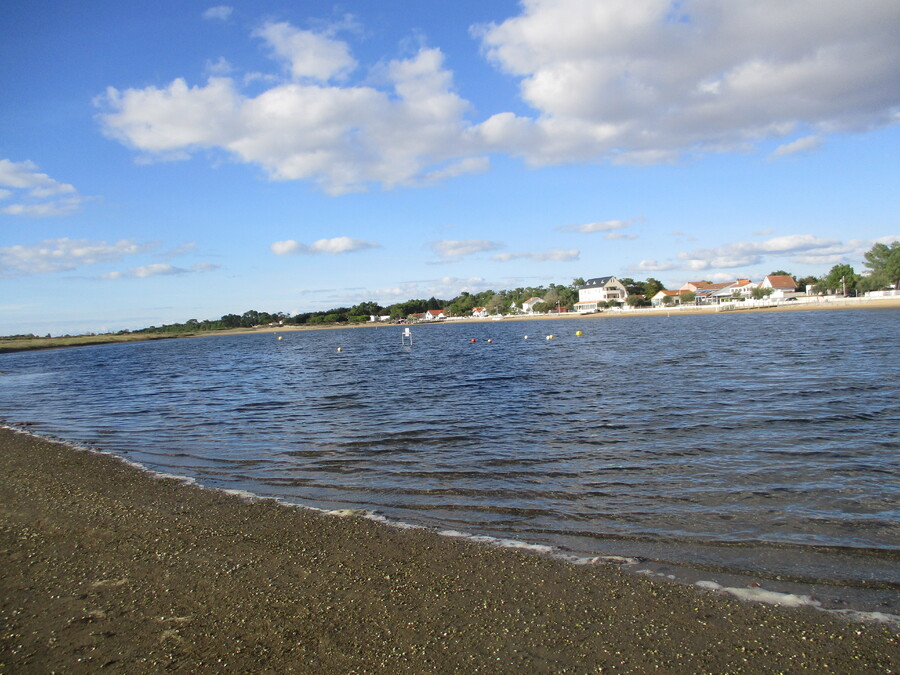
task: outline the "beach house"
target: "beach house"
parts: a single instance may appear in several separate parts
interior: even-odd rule
[[[579,287],[579,301],[573,305],[576,312],[596,311],[600,302],[606,303],[613,301],[620,304],[624,303],[628,295],[627,288],[614,276],[607,276],[589,279],[584,285]]]
[[[750,297],[753,289],[758,285],[748,279],[740,278],[734,281],[715,283],[702,281],[686,282],[679,290],[683,292],[694,292],[696,304],[715,304],[737,298],[745,299]]]
[[[659,290],[651,299],[651,306],[658,306],[666,304],[674,304],[676,305],[681,304],[682,296],[690,291],[684,290]],[[664,302],[666,297],[670,297],[671,301],[668,303]]]
[[[759,285],[761,289],[771,288],[773,291],[770,297],[774,299],[784,299],[796,295],[797,287],[796,281],[790,275],[767,275]]]
[[[526,313],[533,313],[534,309],[533,309],[536,304],[545,302],[542,298],[538,297],[532,297],[522,303],[522,311]]]

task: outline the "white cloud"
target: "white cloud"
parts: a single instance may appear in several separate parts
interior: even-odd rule
[[[652,271],[654,272],[671,270],[676,266],[670,262],[660,262],[654,259],[643,259],[636,267],[637,270],[642,271]]]
[[[266,41],[278,59],[286,63],[294,79],[312,78],[317,81],[326,82],[334,78],[342,78],[355,68],[357,63],[351,55],[347,44],[334,39],[328,35],[297,29],[287,23],[266,23],[253,34]]]
[[[650,260],[651,264],[667,265],[666,269],[684,269],[698,271],[747,267],[761,264],[773,258],[788,258],[792,263],[822,266],[859,261],[876,240],[855,239],[846,241],[822,238],[811,235],[790,235],[770,239],[760,242],[731,242],[718,247],[679,252],[676,260],[659,263]],[[643,262],[638,265],[638,269],[648,269]]]
[[[581,252],[577,249],[551,249],[545,252],[525,253],[503,253],[492,256],[492,260],[500,262],[507,262],[518,259],[528,259],[537,262],[549,262],[547,261],[560,262],[578,260]]]
[[[170,264],[158,263],[135,267],[123,272],[116,271],[101,275],[99,278],[105,280],[112,280],[124,278],[146,278],[160,276],[182,275],[199,272],[208,272],[219,268],[218,265],[207,263],[199,263],[194,265],[190,268],[183,268],[174,266]]]
[[[196,242],[187,242],[176,247],[164,253],[162,257],[171,258],[183,256],[193,252],[196,250],[197,246]]]
[[[378,243],[365,241],[344,236],[327,239],[321,239],[310,244],[306,244],[292,240],[277,241],[270,245],[270,250],[277,255],[281,256],[298,254],[313,255],[322,253],[335,255],[355,251],[371,249],[381,247]]]
[[[674,259],[663,261],[648,259],[630,267],[635,271],[663,271],[680,269],[703,273],[704,278],[712,279],[713,270],[732,270],[736,268],[747,268],[773,261],[779,258],[786,258],[792,263],[826,268],[839,263],[859,264],[865,254],[876,242],[888,243],[900,237],[883,237],[875,240],[855,239],[844,241],[823,238],[812,235],[789,235],[758,242],[730,242],[714,248],[696,249],[677,253]],[[720,276],[734,276],[733,272],[715,272]]]
[[[895,0],[763,0],[723,3],[718,0],[526,0],[519,15],[502,22],[473,29],[489,61],[520,82],[521,97],[536,111],[530,117],[502,110],[479,121],[466,119],[473,107],[456,93],[440,49],[423,48],[414,56],[361,67],[337,32],[357,28],[349,23],[305,31],[286,23],[266,23],[254,33],[285,68],[287,78],[267,73],[244,74],[244,82],[253,82],[253,96],[244,92],[223,61],[210,69],[219,75],[198,86],[177,78],[167,86],[119,90],[111,87],[97,101],[104,133],[142,153],[141,159],[173,160],[211,149],[262,168],[271,180],[310,180],[330,194],[424,184],[486,169],[491,152],[507,153],[537,165],[585,161],[640,164],[670,163],[696,153],[752,150],[759,143],[775,139],[783,142],[771,157],[811,150],[833,133],[881,128],[900,120],[900,4]]]
[[[72,185],[58,182],[46,174],[39,172],[36,164],[30,161],[16,162],[0,158],[0,200],[12,200],[13,203],[0,207],[0,212],[8,215],[42,217],[70,214],[79,209],[83,200]]]
[[[454,262],[466,256],[481,252],[496,250],[501,248],[501,244],[487,240],[444,240],[440,241],[432,242],[429,245],[434,253],[445,262]]]
[[[209,20],[216,20],[227,21],[231,16],[233,12],[233,7],[225,5],[212,6],[203,12],[203,18]]]
[[[204,86],[191,86],[179,77],[166,87],[119,90],[111,87],[95,101],[104,111],[98,116],[105,134],[143,153],[145,159],[169,160],[186,158],[200,149],[222,149],[239,160],[261,166],[272,180],[312,180],[331,195],[363,190],[376,182],[387,188],[402,185],[417,185],[457,175],[487,170],[487,160],[468,135],[463,116],[470,105],[452,91],[452,76],[443,66],[443,54],[438,49],[423,49],[410,59],[391,61],[381,68],[386,89],[369,86],[340,86],[329,81],[344,78],[355,65],[347,45],[328,34],[299,31],[286,24],[267,24],[256,34],[266,40],[276,56],[288,64],[294,81],[275,83],[256,96],[244,96],[232,78],[212,76]]]
[[[156,244],[141,244],[129,239],[111,243],[101,241],[77,240],[61,238],[59,239],[47,240],[28,246],[20,245],[0,248],[0,277],[9,277],[67,271],[83,266],[119,260],[126,256],[144,253],[155,248]]]
[[[770,155],[770,159],[773,159],[789,155],[811,152],[819,148],[823,142],[820,136],[806,136],[782,145],[781,145]]]
[[[560,226],[555,229],[560,231],[583,233],[609,232],[626,228],[635,222],[635,218],[628,220],[612,220],[582,224],[575,224]]]
[[[894,0],[861,0],[852,3],[820,0],[761,0],[723,3],[716,0],[603,0],[527,0],[520,15],[477,30],[488,58],[505,72],[520,79],[521,97],[538,111],[535,119],[501,113],[479,127],[484,141],[496,149],[522,156],[537,165],[599,158],[644,163],[670,162],[685,152],[742,149],[764,139],[786,137],[806,129],[819,135],[848,130],[866,130],[895,123],[900,96],[900,5]],[[812,148],[814,141],[801,138],[780,153]]]

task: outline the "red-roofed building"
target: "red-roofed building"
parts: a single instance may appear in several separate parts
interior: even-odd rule
[[[771,288],[774,290],[780,290],[784,292],[792,292],[796,291],[797,287],[796,281],[789,275],[767,275],[758,287],[763,288]]]

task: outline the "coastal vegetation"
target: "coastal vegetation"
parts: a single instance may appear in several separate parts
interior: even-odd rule
[[[109,333],[54,337],[29,334],[0,337],[0,352],[179,337],[233,330],[250,329],[262,326],[335,326],[367,323],[374,317],[388,317],[394,321],[431,310],[442,310],[446,316],[459,317],[470,316],[476,308],[484,308],[487,314],[508,314],[528,300],[539,297],[540,301],[531,308],[536,313],[570,312],[578,299],[578,290],[586,281],[579,276],[566,285],[551,283],[547,286],[531,286],[497,291],[487,290],[476,293],[465,291],[450,299],[412,299],[384,306],[374,301],[365,301],[350,307],[338,307],[320,311],[295,314],[249,310],[240,315],[231,313],[216,319],[189,319],[184,322]],[[810,276],[799,278],[785,270],[776,270],[770,274],[793,277],[798,289],[807,293],[855,295],[863,292],[887,288],[900,288],[900,240],[890,244],[876,243],[864,256],[868,274],[859,274],[849,264],[836,264],[822,277]],[[666,288],[662,282],[652,277],[642,281],[626,277],[619,280],[628,291],[626,303],[631,308],[650,306],[650,298]],[[695,292],[687,291],[680,295],[680,305],[691,304],[696,301]],[[753,299],[764,299],[773,289],[755,288],[752,292]],[[597,303],[600,309],[619,305],[610,301]],[[670,305],[672,298],[664,298],[663,304]]]

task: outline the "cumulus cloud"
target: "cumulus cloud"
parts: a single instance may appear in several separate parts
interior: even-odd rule
[[[356,60],[351,56],[348,45],[325,34],[297,29],[287,23],[267,23],[253,34],[266,42],[277,58],[286,64],[293,78],[298,79],[310,78],[322,82],[345,76],[357,66]]]
[[[315,32],[299,30],[285,23],[268,23],[254,34],[264,40],[275,58],[285,64],[290,78],[273,84],[255,96],[246,96],[231,77],[210,77],[204,86],[190,85],[180,77],[164,87],[119,90],[111,87],[95,101],[104,111],[98,116],[105,134],[139,151],[144,159],[167,160],[183,159],[200,150],[219,149],[239,160],[261,166],[272,180],[312,180],[331,195],[363,190],[379,182],[384,188],[420,184],[486,169],[488,161],[467,137],[467,126],[463,118],[470,105],[453,91],[452,75],[444,68],[441,50],[424,48],[411,58],[390,61],[379,70],[385,86],[339,85],[357,65],[346,43],[335,38],[330,31]]]
[[[216,20],[227,21],[231,16],[233,12],[233,7],[225,5],[217,5],[209,8],[203,12],[203,18],[209,20]]]
[[[499,243],[487,240],[443,240],[432,242],[429,245],[433,252],[444,262],[455,262],[466,256],[481,252],[496,250],[503,246]]]
[[[851,3],[814,0],[763,0],[723,3],[712,0],[603,0],[528,0],[519,15],[475,30],[489,59],[506,73],[519,79],[522,98],[538,112],[535,118],[499,113],[479,126],[483,140],[497,149],[518,155],[537,165],[599,158],[630,163],[672,162],[686,152],[743,149],[765,139],[825,133],[866,130],[895,123],[900,99],[900,51],[896,37],[900,29],[900,5],[894,0],[861,0]],[[814,141],[801,138],[787,144],[781,154],[814,147]]]
[[[277,241],[270,245],[270,250],[275,254],[281,256],[302,254],[304,255],[329,254],[333,255],[381,247],[378,243],[356,239],[344,236],[327,239],[320,239],[310,244],[306,244],[292,240]]]
[[[536,165],[602,161],[637,164],[669,163],[703,152],[745,151],[764,141],[780,141],[773,158],[814,149],[832,133],[869,130],[895,124],[900,116],[900,5],[894,0],[761,0],[723,3],[716,0],[527,0],[516,17],[472,29],[488,61],[519,82],[520,97],[535,111],[530,115],[500,110],[481,120],[467,119],[473,108],[454,91],[453,78],[439,49],[423,48],[410,58],[361,65],[337,33],[350,27],[338,24],[305,31],[285,22],[268,22],[253,33],[283,67],[283,73],[254,73],[252,96],[227,74],[226,60],[204,84],[190,84],[181,77],[162,87],[110,89],[97,98],[103,132],[141,153],[141,159],[176,160],[204,150],[219,150],[235,160],[260,166],[272,180],[309,180],[330,194],[424,184],[486,169],[490,153],[506,153]],[[230,7],[218,5],[205,13],[208,18],[227,18]]]
[[[80,209],[83,199],[72,185],[59,182],[44,173],[39,172],[37,165],[32,161],[14,162],[8,159],[0,159],[0,214],[42,217],[68,214]]]
[[[155,248],[156,244],[138,243],[130,239],[122,240],[112,243],[82,239],[59,238],[40,242],[32,245],[19,245],[0,248],[0,277],[10,277],[72,270],[82,266],[121,260],[123,257],[147,252]]]
[[[551,249],[545,252],[523,253],[503,253],[492,256],[492,260],[500,262],[507,262],[519,259],[528,259],[537,262],[549,262],[547,261],[560,262],[578,260],[581,252],[577,249]]]

